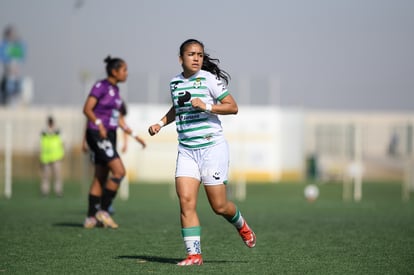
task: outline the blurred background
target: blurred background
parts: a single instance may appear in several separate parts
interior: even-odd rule
[[[0,25],[4,50],[8,38],[18,42],[12,51],[1,55],[1,76],[10,75],[20,89],[3,93],[0,111],[0,181],[4,186],[8,180],[28,180],[39,183],[39,139],[48,115],[53,115],[65,141],[66,154],[63,171],[65,181],[90,181],[88,156],[81,151],[85,119],[82,113],[83,103],[94,82],[105,77],[103,61],[107,54],[127,60],[129,70],[128,82],[120,86],[129,107],[128,121],[148,141],[148,148],[144,151],[131,141],[131,146],[124,157],[130,181],[169,182],[173,181],[177,141],[174,126],[164,128],[162,136],[148,137],[146,128],[164,115],[169,107],[169,79],[180,72],[177,49],[185,39],[194,38],[203,41],[209,54],[220,59],[222,68],[232,75],[229,88],[239,105],[239,115],[222,117],[231,150],[231,180],[242,183],[317,180],[325,182],[366,181],[394,181],[405,186],[406,194],[413,191],[414,59],[414,1],[407,0],[290,1],[286,0],[228,1],[211,0],[207,2],[146,0],[63,0],[0,0]]]

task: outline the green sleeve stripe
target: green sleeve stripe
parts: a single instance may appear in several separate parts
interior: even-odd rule
[[[229,93],[227,90],[226,92],[219,96],[217,99],[220,101],[224,98],[229,95]]]

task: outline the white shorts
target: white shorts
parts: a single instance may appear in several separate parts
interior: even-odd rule
[[[205,185],[216,185],[224,183],[227,183],[229,166],[229,150],[227,142],[225,141],[211,147],[196,149],[188,149],[178,144],[178,151],[175,176],[178,177],[191,177],[197,179]]]

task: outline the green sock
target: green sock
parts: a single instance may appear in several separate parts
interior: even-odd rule
[[[227,220],[232,224],[238,229],[239,229],[243,226],[244,222],[244,219],[241,214],[239,210],[237,209],[236,208],[236,212],[234,216],[230,219]]]

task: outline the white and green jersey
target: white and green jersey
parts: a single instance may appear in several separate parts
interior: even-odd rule
[[[176,115],[175,120],[179,143],[183,146],[190,149],[197,148],[202,148],[214,145],[224,140],[221,123],[217,115],[192,108],[191,99],[200,98],[205,104],[216,104],[229,94],[227,88],[221,80],[217,79],[217,77],[208,71],[201,70],[187,79],[180,74],[173,78],[170,83],[170,88],[171,96]]]

